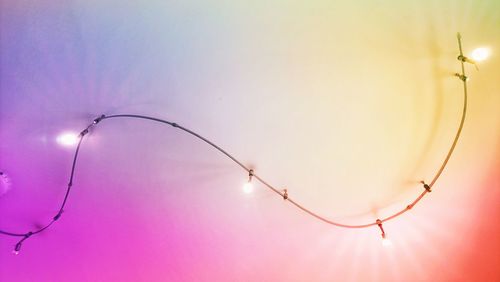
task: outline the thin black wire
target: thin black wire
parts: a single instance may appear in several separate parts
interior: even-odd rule
[[[16,233],[0,230],[0,234],[17,237],[23,237],[15,246],[14,252],[17,254],[20,250],[23,242],[27,239],[33,235],[38,234],[44,231],[50,227],[53,223],[59,219],[62,214],[70,193],[73,182],[76,166],[78,156],[81,145],[84,137],[89,131],[90,127],[97,124],[96,119],[93,124],[90,125],[79,134],[79,139],[74,155],[71,170],[69,181],[63,202],[62,202],[57,214],[55,215],[49,223],[34,231],[30,231],[25,233]]]
[[[18,253],[24,241],[33,235],[38,234],[44,231],[60,218],[66,205],[72,188],[79,151],[83,140],[89,130],[103,120],[117,118],[126,118],[143,119],[166,124],[179,129],[201,140],[216,149],[237,164],[247,172],[250,173],[251,169],[243,164],[243,163],[223,149],[211,141],[197,133],[176,123],[153,117],[141,115],[129,114],[118,114],[108,116],[102,115],[96,119],[79,134],[79,140],[75,150],[68,184],[64,199],[57,213],[49,223],[37,230],[24,233],[17,233],[0,230],[0,234],[17,237],[24,237],[16,244],[14,252]],[[460,59],[461,65],[461,77],[459,76],[463,82],[464,92],[464,101],[461,121],[454,139],[450,148],[443,162],[438,171],[432,180],[428,185],[423,182],[425,189],[412,203],[401,210],[383,219],[378,219],[374,222],[356,225],[343,224],[328,219],[303,206],[291,198],[287,193],[276,188],[267,182],[252,171],[252,176],[259,182],[297,207],[308,214],[328,224],[345,228],[364,228],[374,226],[381,226],[381,223],[391,220],[399,216],[413,208],[427,193],[430,193],[431,189],[439,178],[444,170],[455,148],[461,134],[464,125],[467,109],[467,86],[465,73],[464,60]],[[460,54],[460,58],[464,58],[462,50],[461,37],[458,32],[457,36]]]

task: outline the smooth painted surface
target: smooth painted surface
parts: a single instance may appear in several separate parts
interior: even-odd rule
[[[18,256],[10,254],[16,239],[0,236],[0,281],[438,281],[500,281],[500,161],[500,4],[496,1],[184,1],[4,1],[0,4],[0,169],[10,177],[9,188],[0,192],[0,229],[24,232],[49,221],[63,198],[74,147],[60,145],[57,137],[66,132],[78,132],[100,114],[130,113],[151,115],[183,124],[222,146],[274,185],[288,189],[289,195],[321,214],[346,223],[371,222],[409,204],[422,188],[418,181],[431,179],[443,160],[458,125],[462,103],[461,82],[451,75],[459,70],[455,32],[462,31],[466,55],[479,47],[489,47],[492,56],[479,64],[479,72],[469,65],[470,87],[469,114],[455,154],[432,192],[409,214],[383,225],[393,245],[383,247],[378,229],[345,230],[323,224],[301,212],[258,184],[248,195],[242,188],[248,177],[245,172],[208,146],[177,130],[142,121],[128,120],[104,120],[84,141],[71,197],[62,219],[45,233],[27,240]]]

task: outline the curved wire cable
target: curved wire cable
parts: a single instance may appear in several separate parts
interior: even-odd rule
[[[40,233],[44,231],[48,228],[56,221],[60,218],[62,214],[70,193],[73,182],[79,151],[84,137],[89,131],[89,130],[93,125],[97,124],[96,120],[79,134],[79,140],[73,158],[70,176],[65,195],[57,214],[55,215],[49,223],[34,231],[30,231],[25,233],[17,233],[0,230],[0,234],[17,237],[24,237],[16,244],[13,253],[18,254],[19,253],[23,242],[27,239],[33,235]]]
[[[451,146],[447,154],[438,171],[429,184],[422,182],[425,189],[413,202],[398,212],[382,219],[364,224],[353,225],[336,222],[318,214],[300,204],[289,196],[286,190],[282,191],[276,188],[254,173],[252,169],[246,166],[240,161],[232,155],[211,141],[197,133],[176,123],[169,121],[149,116],[130,114],[119,114],[107,116],[103,115],[97,118],[79,134],[79,141],[76,147],[74,155],[68,184],[65,196],[57,213],[48,224],[34,231],[23,233],[17,233],[0,230],[0,234],[17,237],[23,237],[15,246],[14,253],[18,254],[24,241],[33,235],[38,234],[44,231],[60,218],[63,212],[70,194],[73,183],[79,151],[83,140],[89,130],[103,120],[122,118],[142,119],[166,124],[185,132],[195,137],[211,146],[223,154],[234,162],[256,179],[263,185],[282,197],[289,202],[301,210],[321,221],[334,226],[346,228],[365,228],[373,226],[379,226],[382,231],[382,237],[385,238],[385,233],[382,227],[382,223],[393,219],[412,209],[426,194],[431,192],[431,189],[435,184],[443,172],[456,146],[462,131],[466,117],[467,107],[467,86],[464,63],[467,62],[467,58],[463,56],[461,40],[459,32],[457,36],[460,54],[458,58],[461,63],[461,74],[454,74],[463,81],[463,106],[462,115],[459,126]]]

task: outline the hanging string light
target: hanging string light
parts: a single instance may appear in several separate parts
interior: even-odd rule
[[[254,186],[253,188],[252,178],[254,174],[254,173],[253,169],[250,169],[249,172],[248,176],[248,180],[243,186],[243,191],[248,194],[253,192]]]
[[[461,35],[457,32],[457,37],[459,49],[459,54],[458,59],[461,64],[461,72],[454,74],[463,82],[463,93],[464,95],[462,115],[459,126],[451,146],[442,164],[430,183],[421,182],[423,186],[424,190],[414,201],[398,212],[382,219],[378,219],[374,222],[369,222],[365,224],[352,225],[335,222],[324,217],[301,205],[290,197],[287,189],[278,190],[256,174],[253,169],[249,168],[237,159],[220,147],[202,136],[176,123],[153,117],[140,115],[126,114],[120,114],[107,116],[102,115],[93,120],[94,121],[78,134],[69,180],[64,198],[58,211],[48,224],[34,231],[30,231],[25,233],[19,233],[0,230],[0,234],[21,238],[16,244],[13,252],[18,255],[23,243],[29,238],[44,231],[48,228],[62,216],[71,190],[79,152],[82,142],[84,138],[94,126],[98,125],[101,121],[112,119],[125,118],[142,119],[157,122],[171,126],[187,133],[203,141],[217,150],[233,161],[248,173],[248,180],[244,185],[243,190],[247,193],[253,192],[253,185],[252,180],[255,179],[260,183],[274,192],[299,209],[316,218],[328,224],[345,228],[365,228],[374,226],[378,226],[381,232],[382,242],[384,246],[392,245],[383,227],[383,223],[393,219],[412,209],[426,194],[430,193],[432,188],[441,175],[447,164],[455,148],[463,128],[467,109],[467,77],[465,73],[465,63],[475,64],[475,61],[468,58],[463,55],[461,39]]]
[[[382,220],[378,219],[377,218],[376,223],[381,231],[382,243],[383,246],[388,246],[392,245],[391,241],[387,238],[387,236],[383,227]]]

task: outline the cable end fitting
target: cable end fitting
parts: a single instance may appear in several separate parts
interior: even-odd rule
[[[79,134],[81,138],[82,137],[85,136],[89,131],[89,129],[87,128],[85,129]]]
[[[16,255],[18,255],[20,252],[22,245],[23,242],[34,234],[34,233],[30,231],[31,232],[26,233],[22,239],[17,243],[16,244],[14,249],[13,252]]]
[[[465,56],[461,55],[460,55],[456,58],[460,61],[464,63],[468,63],[474,65],[477,71],[478,70],[479,70],[478,66],[476,61],[469,58]]]
[[[378,219],[377,218],[376,223],[380,229],[381,231],[381,235],[384,240],[386,237],[385,231],[384,230],[382,224],[383,223],[382,220]]]
[[[430,193],[431,191],[432,193],[431,187],[423,181],[420,182],[422,183],[425,190]]]
[[[473,60],[465,56],[461,55],[460,54],[457,58],[457,60],[458,60],[465,63],[475,64],[477,63]]]
[[[254,170],[252,169],[251,168],[248,172],[248,177],[249,175],[248,182],[251,182],[254,175]]]
[[[468,80],[468,77],[464,75],[457,73],[453,74],[461,80],[464,81],[464,82]]]
[[[382,239],[385,239],[385,234],[384,227],[382,225],[382,220],[378,219],[376,220],[378,221],[375,221],[380,229],[381,233],[382,232],[381,236],[382,234]]]
[[[93,121],[93,125],[94,125],[98,124],[101,120],[105,118],[105,115],[103,114],[97,118],[96,117]]]
[[[18,255],[20,252],[22,244],[22,242],[18,242],[15,246],[14,250],[11,252],[15,255]]]

